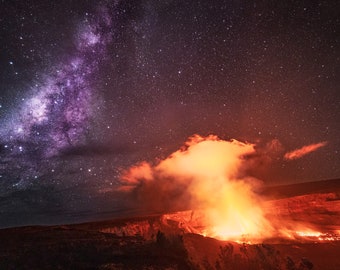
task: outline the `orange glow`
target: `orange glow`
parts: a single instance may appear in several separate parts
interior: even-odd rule
[[[201,223],[205,230],[205,235],[222,239],[233,239],[246,235],[250,237],[269,236],[272,229],[270,223],[265,217],[261,205],[261,200],[253,191],[253,187],[258,184],[258,180],[245,177],[243,171],[245,161],[244,157],[255,152],[253,144],[243,143],[236,140],[226,141],[214,136],[203,137],[196,135],[189,139],[185,146],[154,166],[146,163],[133,167],[122,176],[127,186],[131,186],[149,181],[163,181],[162,186],[158,191],[165,193],[169,190],[174,190],[174,186],[182,187],[181,191],[183,203],[187,209],[199,210],[203,213]],[[167,181],[163,179],[172,179]]]
[[[296,231],[296,233],[298,236],[305,237],[319,237],[323,234],[320,232],[314,231],[310,231],[306,230],[308,231]]]
[[[317,231],[308,230],[304,231],[297,231],[295,232],[298,237],[300,237],[308,239],[312,241],[336,241],[340,240],[340,236],[337,233],[333,232],[324,233]]]
[[[310,240],[329,241],[336,238],[338,234],[325,234],[317,231],[301,223],[284,220],[280,220],[271,209],[266,207],[262,198],[254,191],[258,186],[260,181],[246,175],[247,161],[246,157],[255,154],[255,145],[234,140],[226,141],[212,135],[205,137],[195,135],[190,138],[180,150],[176,151],[163,160],[158,161],[155,165],[143,162],[123,172],[122,176],[123,184],[122,190],[133,190],[134,195],[140,204],[161,211],[175,212],[176,213],[164,215],[164,219],[175,220],[183,230],[222,240],[230,240],[238,242],[251,243],[260,242],[267,238],[275,238],[299,239],[304,238]],[[326,144],[325,142],[314,145],[310,145],[289,153],[289,158],[297,158]],[[189,210],[179,212],[179,210]]]
[[[320,148],[326,145],[328,143],[326,142],[319,142],[321,143],[311,144],[292,151],[291,152],[287,152],[284,156],[285,159],[290,160],[297,159],[303,157],[303,156],[315,151]]]

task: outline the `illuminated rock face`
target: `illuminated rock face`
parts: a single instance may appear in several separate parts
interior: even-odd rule
[[[300,196],[278,200],[273,200],[265,202],[265,207],[273,213],[268,219],[272,221],[273,229],[271,236],[266,237],[247,235],[237,235],[228,239],[223,239],[218,235],[214,237],[211,233],[211,228],[207,227],[205,220],[205,211],[184,211],[145,218],[137,220],[127,220],[115,226],[108,226],[100,229],[102,232],[114,234],[120,236],[133,236],[138,235],[149,240],[155,239],[157,232],[161,231],[168,235],[180,234],[181,235],[193,233],[221,240],[230,240],[239,243],[261,243],[264,241],[268,243],[275,243],[288,241],[309,242],[315,242],[340,241],[340,218],[338,214],[340,213],[340,200],[329,200],[337,196],[333,193],[328,194],[315,194]],[[304,208],[299,206],[304,205]]]

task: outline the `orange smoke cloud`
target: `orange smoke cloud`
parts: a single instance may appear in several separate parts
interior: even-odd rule
[[[312,144],[305,146],[302,147],[298,149],[296,149],[290,152],[287,152],[284,156],[285,159],[290,160],[297,159],[302,157],[310,153],[315,151],[320,148],[325,146],[328,143],[326,142],[319,142],[321,143]]]
[[[206,235],[223,239],[231,239],[242,235],[264,237],[270,234],[272,229],[262,210],[260,198],[254,191],[260,181],[245,176],[247,158],[255,153],[254,144],[244,143],[236,140],[226,141],[212,135],[205,137],[194,135],[186,143],[183,147],[155,165],[145,162],[131,168],[121,174],[124,186],[122,189],[132,191],[139,204],[154,211],[175,211],[188,209],[202,211],[204,216],[203,225],[207,228]]]

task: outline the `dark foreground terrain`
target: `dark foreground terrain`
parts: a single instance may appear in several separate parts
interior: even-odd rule
[[[302,221],[314,225],[320,232],[324,233],[322,238],[312,236],[288,239],[278,238],[265,240],[257,244],[252,244],[221,241],[194,233],[187,228],[185,218],[187,214],[162,215],[62,226],[39,226],[4,229],[0,230],[0,269],[255,269],[285,269],[290,270],[299,269],[340,269],[340,180],[334,180],[315,183],[308,183],[297,186],[286,186],[278,187],[265,191],[268,198],[266,205],[273,213],[273,218],[280,218],[281,222]],[[275,199],[276,193],[281,195]]]

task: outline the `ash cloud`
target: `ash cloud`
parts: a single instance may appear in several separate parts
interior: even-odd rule
[[[250,175],[260,179],[264,181],[270,172],[272,165],[276,163],[281,160],[284,152],[284,148],[281,142],[277,138],[265,143],[259,143],[254,146],[255,151],[251,155],[247,156],[247,163],[245,164],[246,170],[246,175]]]

